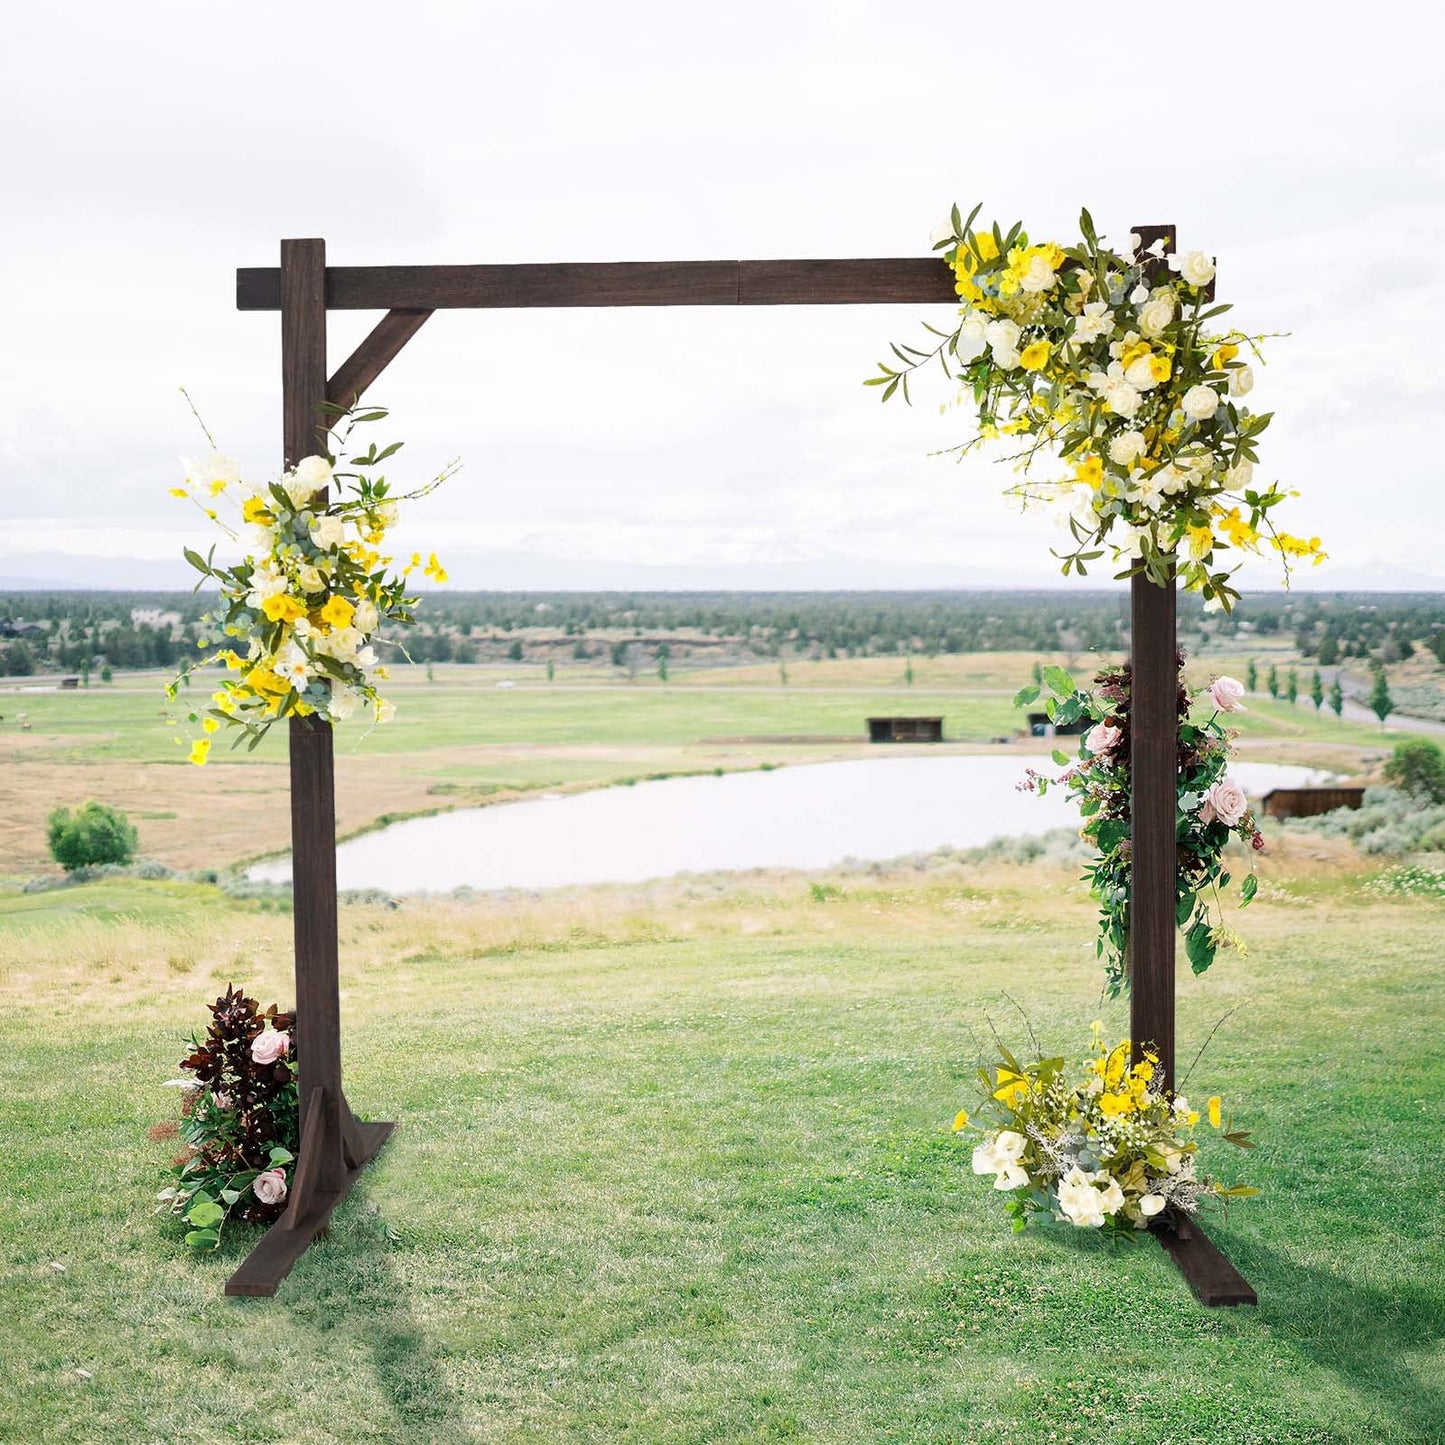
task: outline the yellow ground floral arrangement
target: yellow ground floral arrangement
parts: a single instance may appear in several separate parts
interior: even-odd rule
[[[185,485],[171,489],[173,495],[194,502],[246,555],[232,565],[217,564],[214,545],[205,557],[187,547],[183,555],[201,574],[198,589],[208,578],[220,585],[219,605],[205,617],[204,657],[185,666],[166,690],[173,703],[196,669],[224,664],[229,673],[206,705],[189,710],[185,718],[203,731],[190,745],[189,761],[204,765],[218,729],[231,726],[253,749],[278,718],[314,715],[339,723],[362,709],[377,722],[388,722],[394,709],[376,687],[388,677],[373,646],[381,625],[412,626],[417,598],[408,594],[410,576],[418,569],[436,583],[448,580],[436,556],[414,553],[400,571],[391,571],[395,558],[382,552],[387,533],[398,523],[398,504],[427,494],[450,475],[454,466],[421,487],[396,495],[378,468],[402,446],[350,448],[353,427],[385,418],[385,410],[371,407],[341,415],[334,426],[336,454],[306,456],[274,482],[243,482],[238,464],[215,449],[197,462],[185,459]],[[227,503],[234,522],[223,520],[218,509]]]
[[[965,221],[956,208],[934,236],[964,304],[958,325],[930,348],[893,345],[894,361],[865,383],[908,398],[909,375],[936,360],[977,409],[979,433],[957,453],[1003,435],[1022,440],[1010,458],[1029,479],[1010,490],[1025,500],[1060,504],[1074,539],[1072,551],[1056,553],[1067,576],[1110,551],[1124,578],[1142,572],[1163,585],[1172,561],[1185,588],[1200,592],[1208,605],[1230,608],[1240,595],[1229,583],[1244,554],[1276,550],[1288,575],[1293,560],[1324,560],[1319,537],[1301,538],[1275,528],[1272,512],[1290,493],[1253,483],[1258,441],[1273,415],[1252,413],[1242,402],[1255,382],[1245,351],[1260,359],[1259,338],[1210,326],[1230,308],[1209,303],[1215,264],[1203,251],[1169,255],[1162,240],[1143,251],[1136,235],[1119,251],[1102,245],[1087,210],[1080,215],[1081,245],[1034,244],[1020,227],[974,229],[978,206]],[[1041,451],[1066,463],[1065,476],[1033,481],[1030,468]]]
[[[1072,1078],[1062,1056],[1024,1065],[1002,1046],[999,1066],[978,1071],[985,1090],[985,1124],[975,1123],[964,1110],[954,1120],[955,1133],[982,1128],[984,1138],[972,1151],[973,1173],[993,1176],[995,1189],[1007,1195],[1006,1207],[1016,1232],[1024,1230],[1031,1215],[1045,1215],[1074,1226],[1131,1235],[1167,1213],[1192,1214],[1206,1198],[1229,1200],[1259,1193],[1249,1185],[1227,1186],[1198,1170],[1194,1130],[1202,1116],[1183,1095],[1163,1093],[1153,1087],[1157,1057],[1148,1053],[1131,1065],[1128,1039],[1110,1048],[1102,1039],[1102,1025],[1096,1022],[1089,1056]],[[1249,1133],[1228,1126],[1220,1097],[1213,1096],[1204,1107],[1209,1123],[1231,1145],[1254,1148]]]

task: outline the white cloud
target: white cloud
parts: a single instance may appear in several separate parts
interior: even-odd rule
[[[272,262],[279,235],[324,234],[333,263],[924,253],[929,228],[953,199],[1065,234],[1085,201],[1105,230],[1161,218],[1221,256],[1221,289],[1248,330],[1281,330],[1253,400],[1277,410],[1264,470],[1302,488],[1297,529],[1321,533],[1343,572],[1378,565],[1445,578],[1434,539],[1445,533],[1435,416],[1445,299],[1433,262],[1445,249],[1445,126],[1436,71],[1442,21],[1424,4],[1394,7],[1391,26],[1363,27],[1354,8],[1220,4],[1178,57],[1199,79],[1165,124],[1124,144],[1099,144],[1078,101],[1073,46],[1040,45],[1012,67],[970,61],[978,21],[966,7],[734,4],[726,14],[676,5],[501,7],[361,0],[343,11],[260,0],[239,27],[232,12],[167,4],[107,9],[33,6],[13,19],[0,72],[6,336],[0,380],[0,557],[95,558],[159,560],[198,536],[166,495],[176,457],[198,443],[176,385],[188,384],[224,446],[261,471],[274,460],[280,419],[276,317],[234,312],[234,267]],[[463,547],[453,578],[471,586],[540,555],[593,560],[614,576],[667,564],[847,575],[998,571],[1047,583],[1054,532],[998,496],[1008,471],[928,456],[966,434],[966,414],[938,415],[926,385],[912,413],[860,387],[888,341],[917,335],[919,308],[438,313],[378,386],[418,477],[460,452],[467,470],[418,510],[414,535]],[[334,361],[366,332],[371,316],[332,318]],[[1059,4],[1032,12],[1045,33],[1078,27],[1077,9]]]

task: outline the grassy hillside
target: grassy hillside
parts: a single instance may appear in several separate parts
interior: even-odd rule
[[[1445,1006],[1429,963],[1445,917],[1438,902],[1374,898],[1327,857],[1278,852],[1248,924],[1254,952],[1181,987],[1181,1058],[1234,1007],[1188,1088],[1224,1094],[1263,1146],[1248,1157],[1207,1142],[1209,1163],[1266,1191],[1213,1230],[1261,1293],[1258,1310],[1204,1311],[1153,1243],[1119,1253],[1054,1229],[1017,1239],[949,1131],[992,1020],[1011,1041],[1023,1039],[1015,999],[1049,1048],[1078,1045],[1095,1013],[1121,1032],[1124,1010],[1099,1006],[1086,903],[1069,875],[1006,867],[809,880],[784,874],[458,905],[342,911],[348,1091],[360,1114],[399,1120],[394,1139],[275,1301],[225,1301],[220,1285],[253,1237],[238,1229],[217,1256],[187,1257],[172,1226],[147,1212],[173,1144],[145,1132],[174,1114],[178,1042],[227,979],[289,1000],[289,920],[192,885],[111,883],[0,901],[0,1131],[7,1159],[0,1225],[0,1439],[33,1442],[743,1441],[1192,1442],[1419,1445],[1445,1436],[1445,1283],[1432,1149],[1445,1123]]]

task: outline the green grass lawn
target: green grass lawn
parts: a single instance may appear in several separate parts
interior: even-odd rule
[[[1017,1237],[949,1131],[992,1019],[1011,1040],[1023,1035],[1009,992],[1050,1047],[1080,1047],[1095,1014],[1122,1033],[1125,1010],[1098,1004],[1087,901],[1068,875],[1007,866],[837,877],[816,894],[797,876],[711,880],[342,914],[348,1091],[359,1114],[399,1120],[398,1132],[274,1301],[223,1299],[222,1281],[255,1236],[236,1229],[218,1256],[188,1257],[172,1224],[148,1213],[171,1147],[145,1132],[173,1112],[178,1040],[229,978],[289,1002],[289,921],[192,885],[116,882],[0,901],[0,1440],[26,1442],[850,1441],[1412,1445],[1445,1440],[1445,1278],[1438,1153],[1445,1116],[1445,1006],[1439,986],[1440,903],[1381,900],[1305,858],[1276,860],[1246,925],[1254,950],[1181,987],[1181,1061],[1232,1007],[1189,1090],[1222,1093],[1262,1145],[1250,1156],[1207,1142],[1209,1164],[1265,1190],[1210,1230],[1260,1291],[1259,1308],[1210,1312],[1195,1303],[1156,1244],[1118,1251],[1058,1228]]]

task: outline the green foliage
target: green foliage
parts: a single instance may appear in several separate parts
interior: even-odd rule
[[[1310,696],[1317,713],[1323,708],[1325,696],[1321,672],[1316,668],[1312,674]]]
[[[1298,675],[1295,668],[1289,668],[1285,689],[1285,696],[1290,705],[1296,705],[1299,693]]]
[[[1415,741],[1398,744],[1383,770],[1386,779],[1404,791],[1423,800],[1437,804],[1445,803],[1445,756],[1438,745],[1427,741]]]
[[[1344,702],[1344,695],[1342,685],[1337,675],[1329,690],[1329,700],[1330,706],[1337,718],[1342,717]]]
[[[62,805],[52,810],[47,822],[47,841],[52,857],[69,872],[88,867],[109,864],[127,864],[133,860],[138,840],[137,832],[125,814],[95,800],[91,800],[73,812]]]
[[[24,640],[16,640],[0,651],[0,674],[12,676],[29,676],[35,672],[35,656],[30,646]]]
[[[1258,688],[1258,669],[1255,661],[1252,657],[1248,662],[1246,668],[1246,687],[1249,692],[1256,692]]]
[[[1394,709],[1394,703],[1390,693],[1387,676],[1383,667],[1377,665],[1374,671],[1373,685],[1368,700],[1368,705],[1380,721],[1382,730],[1386,719]]]
[[[1269,667],[1267,675],[1266,687],[1270,695],[1277,700],[1280,695],[1280,685],[1277,666],[1272,663]]]

